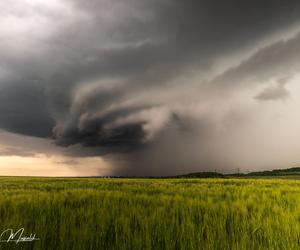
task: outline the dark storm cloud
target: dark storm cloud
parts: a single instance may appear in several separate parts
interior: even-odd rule
[[[1,128],[11,132],[40,137],[50,137],[52,133],[52,129],[55,124],[48,111],[45,101],[45,96],[42,89],[38,85],[25,83],[21,84],[10,83],[9,86],[0,87],[0,124]]]
[[[269,36],[293,27],[300,21],[300,1],[205,1],[154,0],[146,1],[129,0],[125,1],[87,1],[67,0],[57,3],[28,5],[17,2],[11,5],[2,3],[5,11],[19,22],[17,27],[12,25],[11,29],[0,29],[0,37],[4,39],[0,44],[0,128],[19,134],[55,139],[56,145],[93,147],[90,154],[100,154],[131,152],[162,141],[170,141],[168,134],[172,134],[175,140],[186,136],[183,128],[188,127],[192,134],[194,130],[202,130],[201,135],[212,133],[209,125],[211,117],[198,117],[198,113],[186,107],[187,98],[190,103],[207,102],[212,92],[235,92],[242,86],[246,89],[254,84],[268,80],[275,74],[277,78],[293,75],[298,70],[299,46],[299,35],[287,41],[281,40],[263,48],[237,66],[230,69],[224,68],[224,73],[218,76],[213,76],[214,68],[220,59],[254,48],[263,40],[268,40]],[[256,98],[261,99],[278,99],[287,94],[285,86],[280,84],[274,88],[267,88]],[[199,75],[197,88],[188,85],[188,73],[197,71]],[[3,27],[9,23],[9,19],[2,17]],[[181,89],[186,89],[187,94],[181,100]],[[213,80],[206,82],[202,80],[207,76]],[[73,150],[75,154],[82,155],[79,151]]]
[[[248,88],[253,85],[265,82],[269,80],[275,76],[281,79],[278,85],[285,85],[287,82],[281,83],[284,79],[288,80],[290,77],[299,72],[300,66],[298,58],[299,58],[300,44],[300,32],[296,35],[288,40],[280,40],[260,49],[250,57],[243,61],[237,66],[229,69],[220,75],[214,78],[208,85],[209,88],[214,88],[218,90],[222,89],[225,90],[238,90],[241,88]]]
[[[64,30],[60,38],[65,44],[74,43],[74,48],[79,50],[77,61],[66,70],[76,76],[69,80],[73,83],[80,78],[110,76],[135,77],[146,74],[151,70],[156,74],[162,75],[162,71],[167,71],[168,77],[175,75],[186,67],[196,66],[198,70],[206,70],[221,55],[228,54],[232,52],[254,44],[274,31],[279,31],[288,25],[292,25],[299,21],[300,5],[297,1],[262,1],[258,2],[240,1],[149,1],[145,2],[135,1],[129,1],[121,4],[113,1],[109,3],[102,1],[88,1],[84,3],[80,2],[75,2],[91,16],[91,20],[78,26],[81,32],[74,34],[68,30]],[[102,33],[103,19],[101,15],[104,9],[111,10],[112,14],[121,16],[112,22],[117,22],[111,29]],[[156,82],[149,81],[145,78],[136,84],[161,84],[167,79],[156,79]],[[102,48],[96,45],[100,42],[117,45]],[[108,41],[103,40],[103,36],[107,37]],[[118,8],[124,8],[123,12]]]

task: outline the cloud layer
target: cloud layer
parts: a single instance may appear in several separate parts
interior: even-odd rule
[[[277,100],[290,100],[294,95],[289,88],[297,78],[299,70],[300,37],[298,28],[300,9],[299,1],[219,1],[186,1],[154,0],[146,1],[128,0],[122,1],[28,0],[0,4],[0,58],[0,128],[9,132],[28,136],[44,138],[54,142],[64,153],[75,157],[94,156],[105,157],[114,163],[114,174],[166,174],[207,169],[258,168],[275,164],[268,153],[259,156],[257,161],[252,161],[250,151],[254,142],[244,134],[256,130],[256,136],[261,135],[263,126],[272,126],[272,120],[266,122],[262,117],[270,117],[273,109],[282,110],[278,105],[287,105]],[[272,110],[264,105],[266,100],[274,101]],[[246,149],[241,151],[237,145],[247,144]],[[281,161],[277,159],[278,164],[287,164],[286,157]],[[265,145],[271,153],[273,148]],[[266,133],[266,138],[274,135]],[[289,106],[288,112],[294,109]]]

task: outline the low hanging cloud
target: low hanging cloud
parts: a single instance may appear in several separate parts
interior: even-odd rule
[[[283,100],[287,99],[290,95],[289,91],[287,90],[285,86],[287,84],[287,80],[286,78],[278,80],[276,86],[269,87],[265,89],[254,98],[261,101],[279,100]]]
[[[253,140],[242,135],[248,131],[262,131],[260,122],[254,122],[264,108],[256,108],[267,100],[284,100],[293,95],[289,88],[291,79],[296,79],[299,71],[300,35],[295,32],[298,28],[300,9],[300,1],[266,1],[242,3],[234,0],[228,2],[212,1],[145,1],[127,0],[122,2],[101,0],[97,1],[53,0],[47,2],[35,0],[26,2],[1,3],[0,9],[5,15],[0,16],[0,55],[2,59],[0,66],[0,128],[21,135],[43,138],[53,142],[61,152],[77,157],[92,156],[104,157],[115,164],[114,174],[166,174],[214,168],[224,170],[251,165],[255,168],[274,163],[268,160],[270,155],[260,156],[260,161],[251,161],[251,156],[243,151],[240,157],[237,145],[245,143],[252,149]],[[259,102],[253,102],[253,95]]]

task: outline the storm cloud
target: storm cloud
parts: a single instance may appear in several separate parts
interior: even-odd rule
[[[255,97],[256,99],[261,101],[276,100],[280,99],[283,100],[289,97],[290,94],[289,93],[285,86],[287,82],[288,79],[279,79],[277,82],[276,86],[272,86],[265,89],[259,94]]]
[[[300,64],[298,59],[300,55],[300,1],[204,1],[154,0],[147,1],[127,0],[123,1],[91,0],[87,1],[67,0],[26,0],[0,4],[0,128],[9,132],[27,136],[43,138],[52,142],[64,153],[75,157],[94,156],[104,157],[115,164],[114,174],[132,175],[181,173],[188,171],[214,169],[228,170],[236,167],[255,168],[273,165],[274,161],[270,159],[273,148],[265,145],[268,153],[257,157],[261,160],[253,161],[255,142],[246,136],[249,131],[255,131],[258,139],[267,123],[272,127],[272,121],[265,122],[261,117],[272,116],[272,109],[284,113],[278,105],[289,105],[275,102],[284,99],[288,101],[294,95],[289,88],[298,76]],[[265,100],[275,101],[273,109],[264,106]],[[286,160],[277,160],[279,164],[287,164]],[[244,150],[239,150],[239,145],[246,145]]]

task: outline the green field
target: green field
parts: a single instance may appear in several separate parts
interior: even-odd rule
[[[0,179],[0,230],[25,228],[24,234],[36,233],[41,241],[10,243],[0,242],[0,249],[122,249],[137,250],[144,249],[281,249],[300,249],[300,180],[270,179],[116,179],[78,178],[25,178],[4,177]]]

